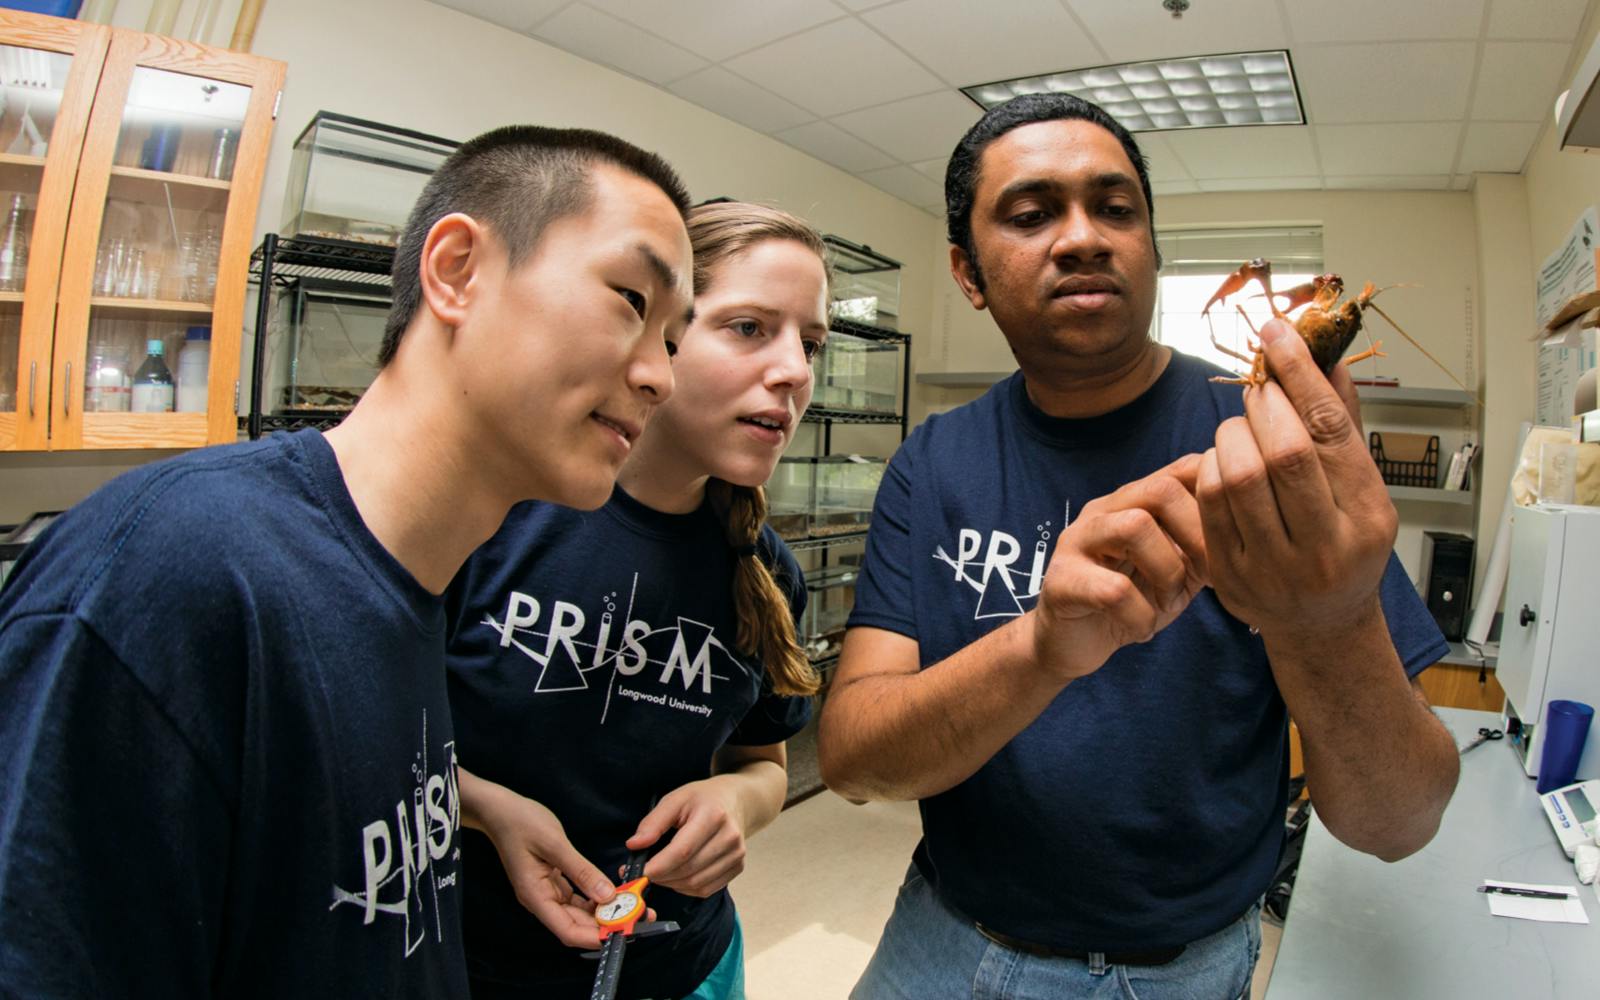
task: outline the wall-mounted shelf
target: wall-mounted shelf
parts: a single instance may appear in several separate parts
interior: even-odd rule
[[[1389,485],[1388,491],[1392,499],[1399,500],[1437,503],[1457,505],[1472,505],[1474,497],[1473,492],[1468,490],[1449,490],[1437,488]]]
[[[1473,395],[1461,390],[1449,389],[1370,386],[1358,386],[1358,394],[1361,402],[1379,405],[1434,407],[1467,407],[1475,404]]]
[[[992,385],[1014,374],[1014,370],[1003,372],[938,372],[918,373],[915,377],[918,383],[943,387],[980,387]]]

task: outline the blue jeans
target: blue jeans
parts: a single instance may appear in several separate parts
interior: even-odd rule
[[[1176,960],[1161,966],[1119,966],[1065,958],[1043,957],[1009,948],[983,936],[971,921],[943,902],[913,865],[900,889],[892,915],[868,967],[851,994],[851,1000],[945,1000],[952,997],[985,1000],[1057,1000],[1061,998],[1094,998],[1100,1000],[1234,1000],[1247,998],[1260,945],[1259,904],[1239,920],[1212,935],[1188,945]]]

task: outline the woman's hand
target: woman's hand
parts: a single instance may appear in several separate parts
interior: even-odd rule
[[[747,838],[770,822],[781,810],[787,787],[785,744],[723,747],[714,755],[713,777],[684,785],[663,797],[627,842],[629,850],[643,850],[659,842],[668,831],[675,830],[670,843],[648,861],[644,873],[652,882],[689,896],[708,897],[725,888],[744,868]]]
[[[464,811],[470,825],[486,833],[494,845],[519,902],[567,946],[595,950],[601,944],[594,914],[595,906],[610,899],[616,891],[612,882],[571,845],[558,818],[540,803],[458,769]]]
[[[649,859],[644,872],[652,883],[686,895],[707,898],[724,888],[743,871],[746,852],[745,824],[736,787],[730,787],[729,774],[687,784],[666,795],[641,823],[626,845],[631,850],[646,849],[658,842],[669,830],[675,830],[670,843]]]

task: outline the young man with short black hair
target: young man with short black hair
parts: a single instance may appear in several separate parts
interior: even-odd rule
[[[396,251],[395,312],[377,379],[341,426],[193,453],[120,476],[60,519],[23,557],[0,599],[0,988],[5,996],[460,997],[467,993],[459,933],[459,797],[445,684],[443,591],[468,554],[495,531],[513,503],[533,497],[591,509],[607,500],[619,467],[653,406],[671,393],[668,351],[691,311],[686,192],[665,162],[602,133],[515,126],[465,143],[430,180]]]

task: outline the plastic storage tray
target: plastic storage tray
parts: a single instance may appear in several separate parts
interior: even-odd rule
[[[1439,436],[1413,433],[1390,432],[1386,435],[1376,430],[1369,433],[1369,447],[1384,482],[1388,485],[1432,488],[1439,486],[1439,464],[1440,442]]]
[[[295,141],[285,199],[284,235],[394,246],[410,212],[428,179],[459,145],[456,141],[320,110]]]

